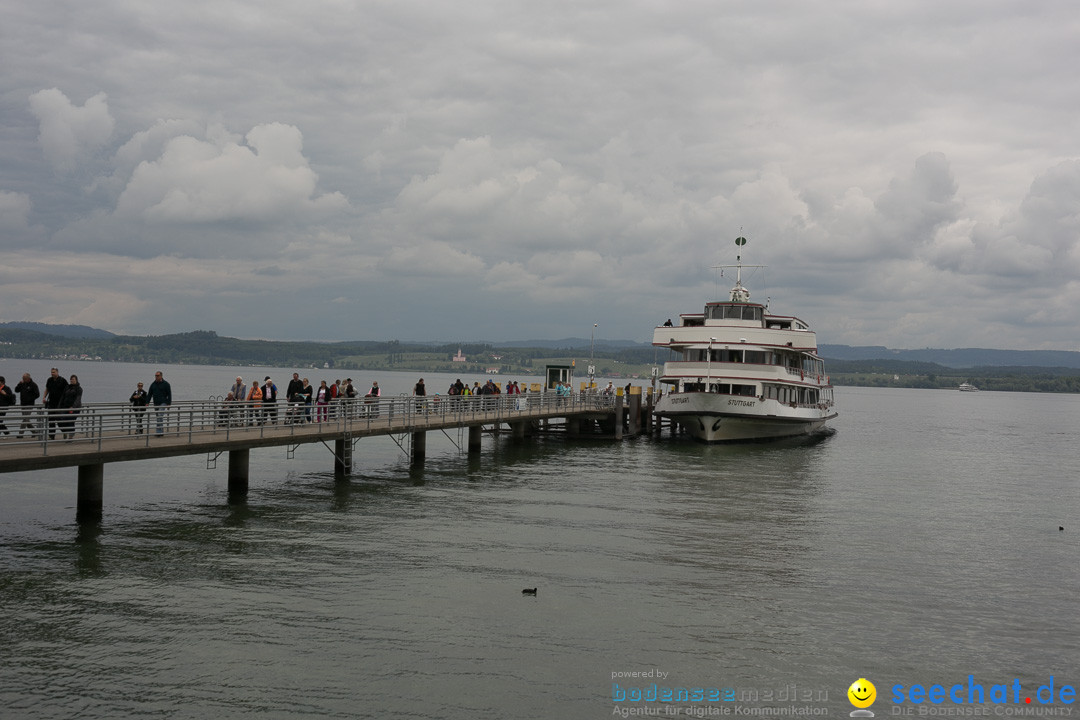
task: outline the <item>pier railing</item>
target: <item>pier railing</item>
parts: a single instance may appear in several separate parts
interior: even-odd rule
[[[62,445],[93,443],[103,450],[112,443],[129,445],[134,441],[150,445],[155,437],[168,437],[193,443],[211,438],[226,440],[273,435],[309,434],[316,428],[326,433],[348,433],[379,429],[405,433],[438,427],[490,424],[595,411],[611,411],[613,398],[598,394],[575,394],[570,397],[544,393],[515,395],[443,396],[336,399],[325,405],[279,400],[275,403],[224,401],[216,398],[204,401],[180,401],[168,406],[133,407],[127,404],[88,404],[75,410],[9,406],[1,420],[7,431],[0,435],[0,460],[6,448],[39,446],[43,455]]]

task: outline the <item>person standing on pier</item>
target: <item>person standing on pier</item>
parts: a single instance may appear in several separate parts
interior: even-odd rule
[[[237,413],[238,425],[245,425],[246,410],[245,410],[247,399],[247,387],[243,382],[242,378],[238,376],[235,383],[229,390],[233,395],[236,401],[239,405]]]
[[[358,393],[352,383],[352,378],[347,378],[344,385],[341,389],[341,401],[345,416],[350,418],[356,416],[355,403],[355,399]]]
[[[146,407],[148,402],[148,396],[144,388],[143,382],[139,382],[136,389],[129,399],[135,418],[136,434],[143,434]]]
[[[311,412],[314,391],[308,378],[303,378],[302,383],[302,389],[300,395],[303,398],[304,404],[305,421],[310,423],[312,421]]]
[[[330,393],[329,418],[332,419],[336,417],[337,407],[340,401],[341,393],[341,383],[340,379],[336,379],[329,387]]]
[[[420,378],[416,385],[415,384],[413,395],[419,398],[426,398],[426,390],[423,378]],[[423,411],[425,400],[419,400],[416,404],[417,413]]]
[[[4,377],[0,376],[0,430],[4,435],[8,435],[9,431],[4,420],[7,412],[6,408],[15,405],[15,396],[10,387],[6,385],[6,381]]]
[[[299,378],[299,374],[294,372],[292,378],[287,387],[286,398],[289,402],[296,402],[296,396],[301,395],[303,391],[304,382]]]
[[[277,424],[277,387],[268,375],[264,380],[263,389],[263,399],[265,407],[265,411],[266,421],[271,424]]]
[[[64,392],[67,387],[67,381],[59,375],[57,368],[52,368],[50,372],[50,377],[46,382],[43,403],[48,410],[48,432],[50,440],[55,438],[56,418]]]
[[[164,433],[164,424],[165,416],[172,401],[171,386],[163,377],[162,371],[155,372],[155,379],[151,384],[148,391],[149,398],[155,407],[156,431],[156,436],[162,437]]]
[[[252,424],[263,425],[262,412],[262,403],[264,395],[263,391],[260,387],[258,381],[254,379],[247,399],[251,407],[251,420]]]
[[[57,423],[61,431],[63,439],[70,440],[74,438],[74,426],[82,405],[82,398],[83,390],[76,375],[72,375],[60,400],[60,407],[62,411],[62,418]]]
[[[377,417],[379,414],[379,408],[378,404],[381,392],[377,381],[373,381],[372,385],[365,397],[365,404],[367,407],[367,412],[370,417]]]
[[[288,404],[288,409],[286,413],[286,422],[294,422],[298,423],[303,421],[303,412],[302,407],[305,403],[303,392],[304,386],[304,382],[299,378],[299,374],[294,372],[292,378],[287,387],[286,396],[286,400]]]
[[[37,399],[40,395],[40,391],[37,384],[33,381],[29,373],[24,373],[21,381],[15,386],[15,392],[19,394],[22,419],[19,430],[18,437],[22,437],[24,430],[29,429],[31,438],[35,435],[32,419],[33,408]]]
[[[331,391],[325,380],[320,380],[320,386],[315,394],[316,416],[316,422],[322,423],[328,420],[327,408],[332,398]]]
[[[604,403],[610,405],[614,403],[615,389],[612,382],[610,380],[606,387],[601,392]]]

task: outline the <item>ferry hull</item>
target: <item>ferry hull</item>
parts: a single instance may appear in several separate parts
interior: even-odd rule
[[[771,440],[810,434],[822,429],[836,414],[831,408],[782,406],[778,403],[751,397],[736,397],[703,393],[679,393],[662,397],[655,408],[655,415],[669,418],[680,425],[695,440],[708,443]]]

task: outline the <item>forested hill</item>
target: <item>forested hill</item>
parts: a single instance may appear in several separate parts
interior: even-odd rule
[[[471,373],[503,372],[542,373],[545,364],[585,363],[591,353],[589,347],[529,348],[498,347],[489,343],[428,343],[391,341],[353,341],[331,342],[248,340],[220,336],[209,330],[157,336],[70,337],[0,325],[0,356],[10,358],[92,360],[123,362],[286,367],[325,367],[347,369],[376,369]],[[609,347],[599,343],[594,347],[598,374],[612,376],[647,376],[656,352],[647,344],[636,348]],[[460,354],[466,361],[454,360]]]
[[[823,358],[849,361],[894,360],[918,363],[931,363],[951,368],[997,367],[1001,368],[1016,367],[1071,368],[1080,369],[1080,352],[1070,351],[1026,350],[1000,350],[979,348],[898,350],[874,346],[819,345],[819,353]]]
[[[115,337],[114,333],[82,325],[57,325],[35,322],[2,322],[0,326],[0,330],[27,330],[45,334],[69,338],[84,338],[88,339],[95,338],[99,339]]]
[[[75,358],[127,362],[155,362],[197,364],[303,366],[334,365],[341,357],[374,354],[390,355],[403,352],[406,347],[397,341],[381,342],[360,341],[335,343],[247,340],[220,336],[212,331],[200,331],[158,336],[69,337],[34,330],[0,327],[0,352],[11,357],[40,358]]]
[[[1080,393],[1080,353],[1065,351],[1025,351],[982,349],[955,349],[894,350],[882,347],[855,347],[839,345],[821,345],[818,352],[826,359],[826,366],[835,385],[954,389],[964,382],[974,383],[980,390]]]

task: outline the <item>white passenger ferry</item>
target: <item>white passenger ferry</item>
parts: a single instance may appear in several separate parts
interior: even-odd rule
[[[817,351],[816,335],[805,322],[795,317],[770,314],[768,306],[750,302],[750,292],[741,284],[741,271],[744,266],[739,255],[736,267],[737,279],[728,301],[707,302],[702,313],[682,314],[678,325],[668,323],[655,329],[653,346],[666,347],[677,356],[665,363],[660,380],[662,393],[653,412],[679,423],[693,438],[707,442],[762,440],[809,434],[820,429],[836,414],[832,386]],[[747,241],[741,236],[734,241],[741,248]]]

